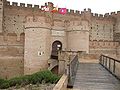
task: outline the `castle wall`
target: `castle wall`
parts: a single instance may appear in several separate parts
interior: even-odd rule
[[[24,47],[23,49],[24,43],[24,34],[21,34],[20,37],[20,41],[17,41],[17,35],[12,33],[7,34],[6,36],[2,34],[0,34],[0,77],[8,79],[9,78],[18,76],[23,75],[24,67],[23,68],[24,63],[23,58],[24,52],[23,54],[24,50]]]
[[[94,17],[91,23],[90,35],[90,39],[91,41],[95,40],[100,41],[113,41],[113,36],[114,26],[113,28],[114,25],[114,21],[112,19],[108,20],[110,19],[107,20],[103,18],[102,19],[98,19]]]
[[[3,24],[2,30],[0,36],[1,43],[0,44],[0,77],[8,79],[13,77],[20,76],[24,74],[24,45],[24,23],[23,25],[25,17],[23,14],[22,16],[21,10],[17,10],[19,9],[15,6],[14,7],[12,6],[6,6],[5,2],[3,5],[4,5],[4,11],[3,15],[4,15],[2,19],[3,19],[3,21],[2,26]],[[22,11],[22,12],[24,11],[25,13],[25,10]],[[0,27],[1,29],[1,25]]]
[[[116,24],[114,26],[114,41],[118,41],[119,43],[120,39],[120,12],[119,12],[116,14],[112,16],[116,19]]]
[[[7,2],[4,3],[4,17],[3,28],[4,26],[3,31],[6,33],[16,33],[19,38],[19,35],[24,32],[25,27],[24,23],[25,25],[25,21],[27,16],[31,16],[31,15],[33,16],[44,15],[44,12],[40,12],[42,11],[40,10],[38,5],[34,5],[34,6],[33,8],[31,4],[27,4],[27,6],[26,8],[24,3],[20,3],[20,6],[18,6],[18,3],[13,2],[11,6],[10,4],[11,3],[7,1]]]
[[[2,19],[3,19],[3,27],[2,31],[3,33],[2,40],[1,44],[4,44],[2,45],[0,45],[1,49],[0,54],[1,52],[0,61],[0,77],[7,78],[9,78],[22,75],[24,74],[24,36],[23,32],[24,34],[25,24],[24,26],[26,18],[29,15],[37,15],[42,14],[38,12],[40,12],[39,7],[35,6],[35,7],[33,10],[31,6],[29,5],[28,4],[26,9],[25,4],[20,4],[20,6],[17,6],[17,3],[12,3],[12,5],[10,5],[10,2],[4,2],[4,15]],[[0,15],[2,15],[1,13]],[[1,25],[0,27],[1,29]]]
[[[1,39],[0,46],[0,77],[9,78],[22,75],[25,74],[29,74],[33,73],[42,69],[46,69],[48,65],[47,63],[50,58],[52,47],[52,43],[57,40],[61,42],[62,42],[62,49],[64,50],[81,51],[85,51],[90,53],[91,54],[102,54],[100,53],[116,55],[117,50],[116,52],[116,48],[119,46],[120,36],[120,12],[108,14],[102,15],[95,14],[95,15],[92,14],[90,9],[86,10],[86,9],[80,13],[79,11],[70,10],[70,13],[67,9],[67,13],[64,15],[57,13],[51,14],[53,13],[41,11],[38,5],[35,5],[33,8],[31,4],[28,4],[26,8],[24,3],[21,3],[19,7],[18,4],[13,2],[10,6],[10,2],[6,2],[6,0],[4,0],[5,2],[0,1],[0,33],[0,41]],[[49,2],[48,5],[51,9],[53,8],[53,4]],[[24,42],[25,40],[25,44],[24,46]]]
[[[36,11],[37,10],[32,10],[32,8],[28,8],[17,6],[15,6],[14,3],[11,7],[10,5],[5,6],[4,11],[4,32],[9,33],[16,33],[18,36],[19,34],[24,32],[24,26],[25,20],[27,15],[32,15],[34,11],[35,13]]]
[[[102,54],[115,55],[116,57],[117,51],[116,53],[117,49],[118,45],[119,47],[119,43],[117,42],[103,41],[90,41],[90,53],[93,54],[100,54],[98,55]]]

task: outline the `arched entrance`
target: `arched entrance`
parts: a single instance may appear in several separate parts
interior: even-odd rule
[[[54,41],[52,45],[52,49],[51,56],[52,59],[58,59],[58,51],[61,50],[62,50],[62,43],[59,41]]]

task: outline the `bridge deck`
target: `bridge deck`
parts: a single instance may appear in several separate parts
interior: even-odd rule
[[[78,67],[78,69],[76,75],[75,84],[74,82],[73,90],[120,90],[120,81],[119,81],[113,76],[105,69],[99,64],[97,63],[80,63]]]

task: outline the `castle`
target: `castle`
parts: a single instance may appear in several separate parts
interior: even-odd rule
[[[48,67],[48,60],[49,60],[56,49],[64,50],[69,51],[82,51],[87,53],[88,54],[100,55],[101,54],[115,55],[119,55],[120,29],[120,11],[117,11],[117,13],[113,12],[111,14],[107,13],[105,15],[99,14],[93,14],[90,9],[85,10],[80,12],[72,10],[67,10],[67,12],[65,15],[59,14],[57,11],[56,13],[46,12],[40,9],[38,5],[34,5],[34,7],[33,8],[31,4],[27,4],[26,8],[24,3],[20,3],[20,6],[18,6],[18,3],[14,2],[10,6],[10,2],[5,0],[0,0],[0,77],[8,79],[9,78],[26,74],[30,74],[36,72],[40,70],[47,69]],[[44,4],[47,6],[52,10],[54,6],[53,7],[53,3],[49,2]]]

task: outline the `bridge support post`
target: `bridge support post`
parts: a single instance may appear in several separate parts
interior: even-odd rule
[[[65,70],[65,61],[63,60],[59,60],[59,64],[58,67],[59,65],[58,74],[60,75],[64,74]]]

